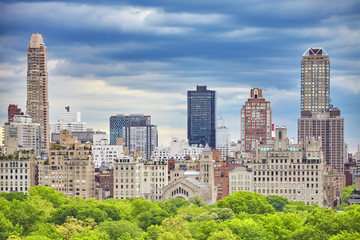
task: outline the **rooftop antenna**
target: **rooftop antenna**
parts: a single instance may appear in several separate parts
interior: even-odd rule
[[[70,112],[70,106],[66,106],[65,109],[68,111],[66,112]]]

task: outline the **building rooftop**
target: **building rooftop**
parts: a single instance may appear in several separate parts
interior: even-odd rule
[[[197,186],[203,190],[209,190],[209,187],[206,185],[193,178],[185,178],[186,180]]]

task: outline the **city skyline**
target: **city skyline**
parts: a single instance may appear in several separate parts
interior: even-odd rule
[[[359,69],[360,41],[358,6],[355,1],[337,3],[336,1],[301,2],[290,2],[286,4],[282,1],[271,3],[281,14],[274,14],[266,1],[259,1],[256,7],[231,1],[223,3],[171,3],[156,1],[150,3],[138,1],[134,4],[116,6],[108,2],[101,6],[89,3],[0,3],[0,18],[2,33],[0,37],[0,80],[1,90],[0,119],[3,123],[7,121],[7,108],[9,104],[16,104],[24,111],[26,104],[26,48],[32,33],[39,32],[43,37],[48,50],[50,123],[55,123],[58,115],[66,106],[83,113],[83,121],[91,128],[109,131],[109,117],[117,114],[142,113],[152,115],[152,122],[159,127],[160,145],[168,145],[172,136],[186,139],[186,92],[198,85],[204,85],[217,92],[217,111],[230,129],[232,140],[240,139],[240,111],[248,96],[249,89],[257,87],[263,89],[267,100],[272,103],[274,125],[287,125],[289,137],[297,137],[297,119],[300,115],[300,65],[303,52],[310,47],[323,47],[331,57],[330,76],[331,100],[345,118],[345,142],[349,144],[349,150],[354,153],[360,141],[360,130],[358,126],[360,97]],[[320,6],[326,4],[326,9]]]

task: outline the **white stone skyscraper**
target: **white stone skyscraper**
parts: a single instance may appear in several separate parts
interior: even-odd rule
[[[27,72],[27,97],[26,112],[32,119],[32,123],[40,123],[41,149],[43,152],[47,152],[49,144],[49,113],[48,90],[48,83],[47,60],[47,48],[46,48],[41,34],[32,34],[29,46],[28,45],[27,52],[28,63]]]

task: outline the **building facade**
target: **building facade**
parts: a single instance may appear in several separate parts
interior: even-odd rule
[[[92,151],[94,159],[94,162],[95,168],[98,168],[103,165],[103,166],[112,167],[115,159],[119,159],[123,157],[123,146],[115,145],[93,145],[92,147]]]
[[[31,38],[30,43],[27,49],[27,93],[26,114],[32,118],[33,123],[39,123],[40,127],[41,145],[42,143],[41,151],[47,153],[49,145],[49,139],[50,135],[49,130],[49,113],[48,90],[48,83],[47,60],[47,48],[46,48],[41,34],[32,34]]]
[[[71,135],[71,132],[64,130],[60,132],[60,145],[52,142],[49,151],[49,157],[46,159],[42,159],[38,160],[38,176],[40,186],[45,186],[54,188],[55,190],[64,194],[69,197],[79,197],[87,199],[95,197],[95,180],[94,163],[91,148],[91,143],[82,144],[77,141],[77,137]]]
[[[319,47],[320,48],[310,48],[306,50],[302,57],[301,66],[301,111],[307,110],[313,113],[321,113],[328,112],[330,108],[330,65],[329,56],[323,48]]]
[[[216,92],[211,90],[207,90],[207,86],[197,86],[196,91],[187,91],[187,134],[190,145],[196,144],[197,145],[201,144],[203,147],[207,144],[212,148],[216,148]]]
[[[338,204],[340,204],[341,199],[341,195],[340,194],[342,189],[346,187],[346,176],[342,173],[336,170],[328,169],[324,174],[324,189],[325,203],[325,207],[334,209]]]
[[[14,122],[13,121],[14,115],[18,115],[21,114],[21,110],[20,107],[19,109],[17,105],[13,104],[9,104],[8,109],[8,123]]]
[[[253,175],[251,171],[251,169],[244,167],[238,167],[233,169],[233,170],[229,172],[229,194],[233,194],[239,191],[241,191],[254,192]]]
[[[161,201],[163,188],[168,184],[168,169],[167,165],[159,162],[147,161],[144,162],[139,159],[127,156],[122,157],[124,158],[119,159],[114,162],[114,198],[124,199],[129,198],[141,198],[146,199],[152,201]]]
[[[232,161],[228,160],[231,159],[227,157],[225,158],[221,157],[220,151],[218,150],[212,150],[214,163],[214,184],[217,189],[217,201],[223,199],[229,195],[229,191],[230,187],[229,180],[230,182],[229,174],[232,170],[240,166],[240,162]]]
[[[95,172],[95,182],[100,185],[102,195],[101,198],[102,199],[112,198],[114,195],[114,177],[113,179],[114,173],[112,168],[105,167],[101,167],[100,169]]]
[[[215,203],[217,198],[217,189],[214,183],[214,165],[213,154],[211,150],[207,144],[206,144],[200,157],[199,162],[199,171],[190,171],[180,168],[184,167],[188,167],[184,164],[180,164],[177,168],[175,165],[175,175],[172,175],[171,180],[168,185],[164,187],[162,195],[162,200],[168,200],[172,198],[180,198],[188,200],[192,197],[198,196],[203,198],[206,203],[211,204]]]
[[[133,119],[130,124],[124,127],[124,146],[128,148],[129,153],[133,156],[135,152],[140,152],[143,159],[150,160],[152,153],[158,145],[158,134],[156,125],[148,125],[146,119],[143,120]]]
[[[179,140],[178,138],[174,137],[173,137],[170,143],[170,147],[156,147],[152,154],[152,159],[156,161],[163,161],[167,162],[169,159],[173,159],[177,161],[180,160],[194,160],[199,159],[199,155],[202,153],[203,147],[191,146],[187,144],[185,140]]]
[[[306,138],[316,137],[315,138],[321,137],[325,160],[330,165],[331,169],[335,169],[341,172],[344,172],[344,166],[346,155],[346,149],[344,141],[344,118],[340,116],[340,110],[330,105],[330,65],[329,56],[323,48],[319,47],[320,48],[310,48],[303,54],[301,64],[301,116],[298,120],[298,140],[302,141]]]
[[[257,149],[256,154],[256,162],[251,166],[253,177],[254,191],[265,196],[272,195],[278,195],[294,201],[301,201],[309,205],[316,203],[320,206],[324,206],[324,175],[325,163],[322,151],[321,141],[314,138],[309,138],[297,144],[289,144],[289,140],[287,137],[287,128],[276,128],[276,139],[273,144],[260,144]]]
[[[216,149],[220,150],[221,156],[223,158],[230,156],[230,151],[231,139],[230,132],[229,128],[224,125],[223,121],[219,121],[220,120],[217,121],[218,125],[216,129]]]
[[[12,192],[22,192],[26,194],[28,193],[28,187],[34,187],[36,182],[36,170],[35,153],[21,151],[14,157],[7,156],[0,159],[0,191],[9,193]]]
[[[59,114],[58,123],[54,124],[54,128],[53,132],[56,133],[60,133],[61,130],[67,130],[73,132],[84,132],[88,129],[86,129],[86,124],[85,122],[81,122],[81,113],[79,112],[70,112],[70,108],[69,106],[65,108],[67,111]]]
[[[92,144],[94,143],[94,140],[98,140],[98,138],[96,138],[96,135],[102,135],[102,136],[107,133],[100,131],[94,131],[90,129],[87,129],[87,131],[73,132],[70,134],[73,136],[78,138],[76,139],[80,142],[78,143],[84,143],[82,144],[89,142]],[[54,142],[58,144],[60,144],[61,133],[52,133],[51,136],[52,142]]]
[[[135,119],[142,120],[146,120],[146,124],[150,125],[151,123],[151,116],[140,114],[134,114],[126,115],[122,114],[118,114],[115,116],[111,116],[110,119],[110,144],[112,145],[116,145],[116,139],[119,138],[124,138],[124,133],[123,128],[126,126],[130,125],[131,121]]]
[[[345,147],[344,140],[344,118],[340,116],[340,110],[336,109],[331,109],[330,112],[320,113],[312,113],[309,111],[301,111],[301,118],[298,119],[298,137],[299,141],[305,141],[303,140],[310,137],[321,138],[325,161],[330,165],[331,169],[335,169],[341,172],[344,172],[344,165],[345,161],[344,156]]]
[[[40,154],[41,147],[40,124],[36,123],[33,123],[31,117],[27,115],[15,115],[11,123],[6,123],[4,127],[4,144],[7,149],[7,154],[13,154],[18,151],[21,150],[29,151],[34,150],[35,154],[38,155]]]
[[[258,88],[250,89],[250,98],[246,101],[241,110],[241,139],[242,151],[251,153],[255,154],[255,150],[257,143],[257,141],[266,144],[273,137],[271,136],[272,130],[272,113],[269,100],[267,102],[263,96],[263,90]]]

